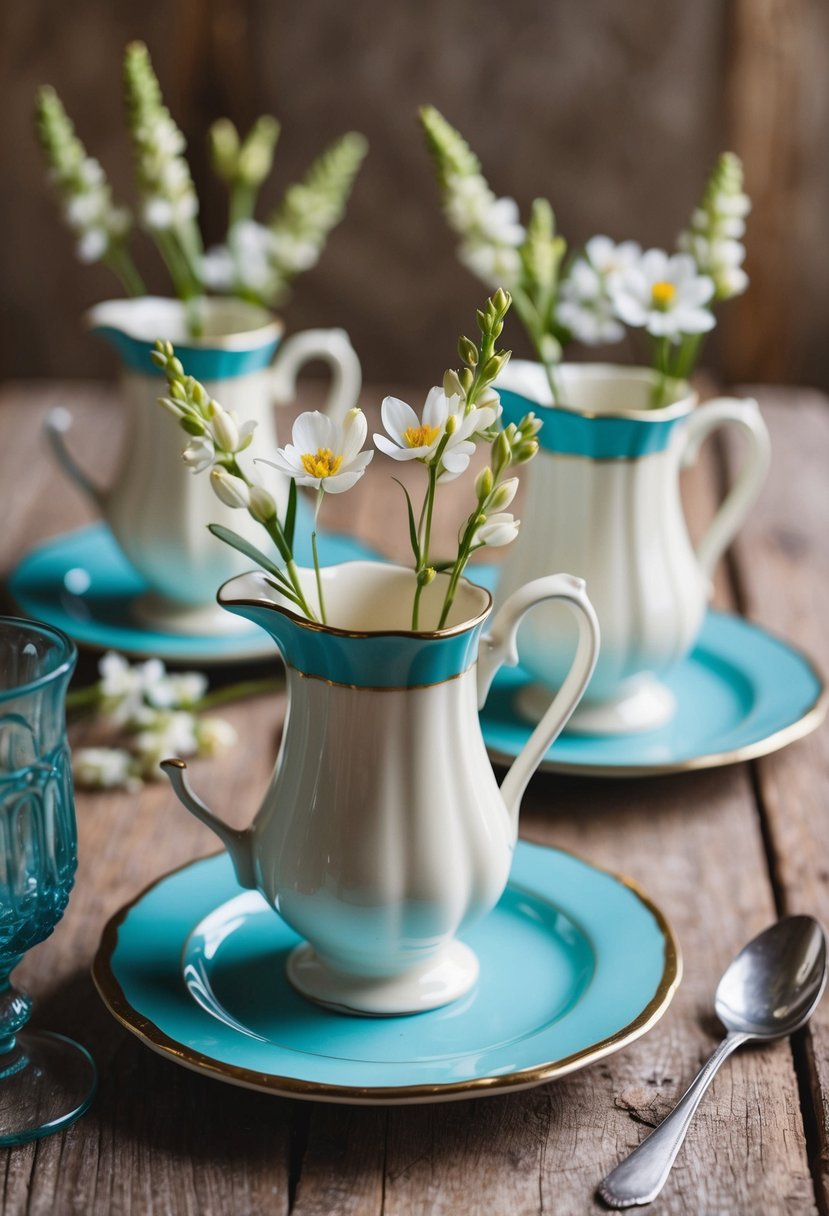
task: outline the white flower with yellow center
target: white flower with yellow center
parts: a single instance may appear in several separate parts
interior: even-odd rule
[[[694,258],[687,254],[669,255],[660,249],[650,249],[633,265],[609,276],[608,286],[616,316],[628,326],[645,328],[652,336],[678,342],[683,335],[704,333],[712,329],[716,321],[708,306],[714,295],[714,282],[708,275],[699,275]]]
[[[451,481],[465,471],[474,450],[473,437],[493,424],[500,413],[500,403],[488,405],[466,412],[460,395],[447,396],[441,387],[435,386],[428,393],[421,418],[406,402],[391,396],[385,397],[381,409],[381,420],[388,435],[374,434],[374,443],[380,451],[398,461],[418,460],[427,464],[434,459],[445,438],[449,419],[454,419],[441,456],[439,475],[442,481]]]
[[[309,486],[328,493],[341,493],[351,488],[363,475],[374,453],[362,450],[367,434],[367,425],[363,412],[356,408],[351,410],[341,425],[319,411],[305,412],[298,417],[292,429],[292,443],[277,450],[274,461],[262,460],[256,462],[269,465],[288,475],[299,485]]]

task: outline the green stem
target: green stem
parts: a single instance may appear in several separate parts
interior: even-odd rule
[[[185,302],[197,293],[185,258],[173,233],[169,230],[157,229],[152,234],[158,249],[170,275],[176,296]]]
[[[236,224],[242,221],[252,219],[255,211],[257,192],[244,184],[236,182],[230,186],[229,207],[229,230]]]
[[[419,535],[420,558],[416,568],[416,575],[428,568],[433,514],[439,463],[448,440],[444,439],[429,467],[427,492],[421,516]],[[414,596],[412,616],[412,629],[416,631],[419,627],[419,614],[420,602],[424,585],[418,581]]]
[[[555,365],[544,357],[544,340],[546,333],[543,321],[530,296],[522,290],[516,288],[511,290],[515,310],[544,368],[552,396],[552,404],[561,403],[562,396],[555,373]]]
[[[103,261],[119,280],[129,296],[134,297],[139,297],[146,294],[146,288],[131,256],[122,243],[113,243],[109,247]]]
[[[323,591],[320,568],[317,549],[317,534],[316,530],[311,533],[311,541],[316,583],[317,588],[321,622],[325,624],[327,623]]]
[[[83,688],[70,690],[67,694],[65,699],[66,709],[70,711],[93,708],[99,703],[101,698],[98,684],[96,683]]]
[[[653,367],[657,374],[657,378],[651,389],[650,408],[659,408],[664,404],[669,374],[670,340],[666,337],[655,339],[653,362]]]
[[[692,373],[696,365],[704,338],[703,334],[693,334],[691,335],[684,335],[680,347],[675,364],[674,374],[677,379],[686,380]]]
[[[467,527],[459,551],[458,556],[451,573],[438,625],[438,630],[443,628],[452,606],[457,589],[457,585],[470,556],[472,539],[474,535],[474,527],[471,522]]]
[[[312,551],[321,620],[323,624],[327,624],[322,583],[317,547],[317,530],[319,513],[324,493],[321,485],[318,490],[314,518],[314,527],[311,538]]]
[[[278,690],[284,687],[284,678],[271,678],[238,682],[226,687],[214,690],[208,693],[191,707],[196,713],[208,710],[249,697],[260,695],[266,692]]]
[[[273,517],[264,527],[286,565],[286,573],[295,594],[298,605],[309,620],[316,621],[317,617],[305,599],[291,547],[288,543],[277,518]],[[253,483],[233,456],[223,462],[229,473],[241,479],[250,488]]]

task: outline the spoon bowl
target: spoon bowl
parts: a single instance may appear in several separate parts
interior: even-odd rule
[[[766,1040],[787,1036],[805,1024],[823,993],[827,975],[826,940],[820,925],[810,916],[792,916],[780,920],[761,933],[745,946],[723,974],[716,992],[715,1007],[717,1015],[727,1030]]]

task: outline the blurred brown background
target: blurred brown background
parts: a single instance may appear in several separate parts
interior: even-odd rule
[[[414,116],[417,105],[429,100],[463,131],[480,156],[495,192],[514,194],[524,210],[536,193],[552,199],[562,231],[575,244],[596,232],[669,246],[690,212],[717,151],[730,146],[743,156],[755,205],[747,240],[752,288],[734,305],[706,360],[729,380],[784,380],[829,386],[829,345],[824,336],[829,305],[829,159],[825,153],[829,102],[829,5],[823,0],[514,0],[504,5],[482,0],[304,0],[26,0],[2,0],[3,117],[0,126],[0,232],[5,245],[0,283],[0,376],[89,376],[112,371],[112,357],[78,326],[83,307],[117,292],[106,270],[78,265],[47,188],[31,127],[32,98],[39,83],[55,84],[91,153],[101,159],[121,199],[130,199],[130,154],[121,116],[120,64],[124,44],[133,37],[147,41],[169,106],[187,136],[208,244],[223,235],[224,193],[206,169],[205,136],[209,121],[226,113],[244,130],[260,112],[271,111],[284,122],[274,177],[263,195],[261,215],[331,138],[350,127],[364,132],[372,145],[349,210],[318,267],[300,279],[285,314],[290,329],[339,323],[349,330],[370,379],[431,381],[452,356],[453,339],[482,297],[482,287],[456,262]],[[163,291],[165,282],[149,242],[141,236],[136,255],[152,286]]]

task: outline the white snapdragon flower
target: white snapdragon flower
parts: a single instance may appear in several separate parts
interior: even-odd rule
[[[513,289],[521,276],[521,259],[518,249],[512,246],[495,244],[482,239],[475,238],[463,241],[458,250],[458,256],[460,261],[479,278],[489,286],[503,286],[507,289]]]
[[[73,778],[78,787],[90,789],[123,789],[133,794],[140,790],[142,783],[135,770],[135,761],[129,752],[123,749],[102,747],[72,749],[72,757]]]
[[[185,464],[195,473],[202,472],[212,467],[215,461],[216,453],[215,443],[210,435],[205,435],[192,438],[182,453],[182,458]]]
[[[99,689],[106,713],[114,725],[141,724],[148,716],[147,699],[155,686],[165,678],[166,670],[162,660],[152,659],[142,664],[131,665],[124,657],[114,652],[107,652],[99,662]]]
[[[521,521],[514,519],[511,513],[505,511],[494,513],[488,516],[485,521],[475,532],[474,539],[476,544],[492,547],[497,547],[509,544],[517,537]]]
[[[270,246],[272,258],[281,271],[287,276],[292,276],[309,269],[313,267],[319,259],[321,249],[318,243],[287,231],[272,231],[270,235]]]
[[[556,316],[559,322],[569,330],[577,340],[591,345],[617,342],[624,336],[624,329],[615,314],[608,286],[609,275],[623,271],[634,264],[642,254],[637,242],[628,241],[617,244],[606,236],[598,235],[588,240],[583,254],[574,261],[562,286]]]
[[[341,425],[319,411],[305,412],[298,417],[292,428],[292,443],[277,450],[274,461],[262,460],[256,462],[268,465],[288,475],[299,485],[310,486],[328,493],[341,493],[351,488],[363,475],[374,453],[362,450],[367,434],[367,424],[362,410],[354,407]]]
[[[745,220],[751,208],[750,198],[743,190],[742,164],[733,153],[724,153],[720,157],[709,178],[701,201],[693,213],[689,228],[678,237],[678,248],[693,257],[700,272],[710,277],[715,285],[715,300],[724,300],[743,293],[748,285],[748,276],[744,270],[745,248],[741,241],[745,231]]]
[[[624,270],[609,276],[608,285],[616,314],[624,323],[633,327],[644,327],[652,336],[678,342],[683,335],[704,333],[712,329],[716,321],[708,306],[714,294],[714,282],[710,277],[698,274],[695,260],[688,254],[669,255],[660,249],[650,249],[638,261]]]
[[[76,254],[83,263],[93,263],[106,255],[112,243],[121,240],[129,230],[130,216],[128,210],[112,205],[111,192],[100,164],[94,158],[88,157],[78,167],[76,175],[71,184],[72,193],[65,184],[68,195],[64,209],[64,217],[67,224],[77,237]]]
[[[520,220],[518,206],[515,200],[509,197],[497,198],[480,175],[455,174],[448,177],[446,185],[445,209],[448,222],[463,239],[458,252],[460,260],[478,277],[492,285],[514,285],[521,273],[520,247],[526,238],[526,231]]]
[[[210,402],[201,419],[207,429],[205,434],[192,437],[182,453],[183,462],[196,474],[213,468],[216,463],[227,456],[234,456],[250,447],[257,422],[249,420],[239,425],[235,411],[226,411],[217,402]],[[175,410],[180,408],[173,399],[172,405]]]

